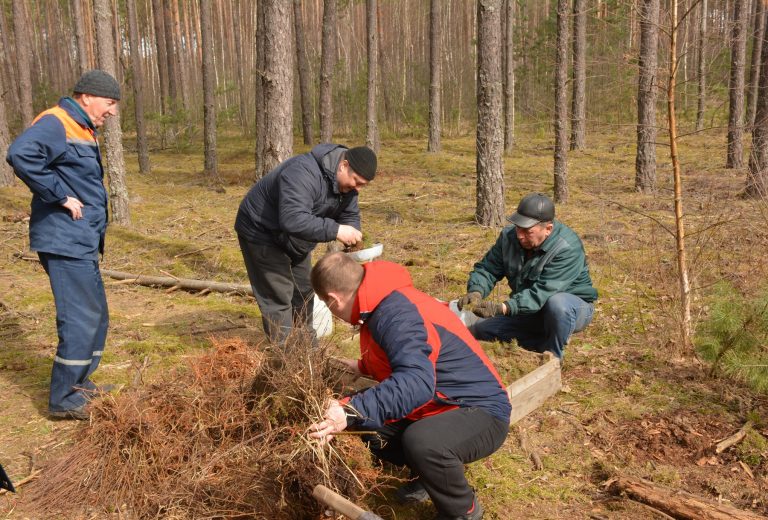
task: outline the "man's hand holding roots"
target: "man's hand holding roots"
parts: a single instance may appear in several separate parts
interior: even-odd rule
[[[488,301],[484,301],[475,305],[472,310],[474,314],[482,318],[488,318],[496,316],[503,316],[507,314],[507,306],[503,303]]]
[[[324,415],[324,420],[313,424],[309,428],[309,436],[319,440],[321,445],[325,444],[333,438],[334,434],[345,430],[347,426],[347,416],[346,412],[338,400],[331,400],[329,403]]]

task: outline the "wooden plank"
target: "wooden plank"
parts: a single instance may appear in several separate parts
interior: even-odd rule
[[[561,369],[559,360],[553,357],[548,362],[509,385],[507,390],[512,406],[512,411],[509,425],[514,424],[539,407],[550,397],[556,394],[561,388]]]

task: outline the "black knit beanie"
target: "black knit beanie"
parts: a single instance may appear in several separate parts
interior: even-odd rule
[[[102,70],[95,69],[84,73],[78,80],[73,89],[73,93],[82,93],[116,100],[120,100],[121,94],[119,85],[113,76]]]
[[[377,168],[377,158],[375,152],[366,146],[359,146],[346,151],[346,159],[349,163],[350,167],[359,175],[369,181],[373,180],[375,176]]]

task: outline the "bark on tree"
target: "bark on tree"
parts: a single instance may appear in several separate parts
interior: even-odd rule
[[[747,90],[747,113],[745,121],[747,127],[751,128],[754,123],[756,110],[757,98],[757,91],[760,73],[760,60],[765,29],[766,6],[764,0],[755,0],[753,43],[749,79]]]
[[[256,134],[255,155],[255,175],[256,179],[261,178],[264,171],[269,171],[264,169],[265,119],[264,88],[265,82],[265,62],[264,58],[265,52],[265,41],[264,8],[263,4],[257,4],[257,27],[255,44],[256,48],[255,100],[256,109],[255,112],[255,130]]]
[[[168,114],[169,93],[168,86],[168,64],[166,56],[167,55],[163,19],[163,13],[162,0],[152,0],[153,24],[154,22],[155,36],[156,58],[160,88],[161,114]],[[165,136],[162,134],[163,141]]]
[[[8,127],[5,98],[7,95],[5,88],[5,79],[0,74],[0,159],[5,158],[10,144],[10,136]],[[12,169],[5,160],[0,160],[0,187],[13,185],[15,177]]]
[[[284,28],[291,28],[291,5],[283,0],[268,0],[261,3],[264,13],[265,38],[264,45],[265,54],[264,75],[264,114],[265,118],[264,137],[264,164],[262,173],[265,174],[292,155],[293,101],[293,69],[291,31]]]
[[[659,0],[640,0],[640,45],[637,108],[638,119],[637,130],[637,146],[635,166],[635,190],[642,192],[654,192],[656,185],[656,137],[657,133],[656,120],[657,78]]]
[[[752,134],[752,151],[750,155],[748,172],[746,178],[745,192],[748,196],[765,200],[768,196],[768,45],[765,41],[768,31],[763,31],[763,43],[761,51],[761,61],[759,77],[759,87],[757,91],[757,101],[755,119]]]
[[[324,5],[322,25],[322,40],[319,105],[320,119],[320,142],[331,142],[333,134],[333,80],[336,61],[336,33],[337,11],[337,0],[324,0]]]
[[[236,1],[236,14],[233,34],[237,64],[236,69],[239,100],[239,120],[240,126],[244,133],[247,134],[249,126],[248,122],[247,109],[248,104],[245,77],[245,71],[248,67],[243,49],[243,37],[242,32],[243,18],[246,14],[249,6],[244,7],[241,0]]]
[[[428,152],[439,152],[441,148],[441,116],[442,108],[441,104],[442,46],[442,33],[441,29],[442,17],[442,0],[430,0],[430,21],[429,44],[430,81],[429,94],[429,123]]]
[[[201,33],[202,43],[203,94],[204,101],[204,175],[214,183],[220,184],[220,179],[218,171],[217,156],[216,107],[215,100],[215,76],[216,72],[213,59],[213,55],[215,51],[212,30],[212,7],[211,0],[200,0]]]
[[[477,155],[476,164],[477,174],[475,218],[478,224],[486,226],[501,226],[504,220],[504,199],[502,114],[501,35],[501,14],[502,0],[479,0],[477,4],[478,41],[477,58],[478,65],[477,106],[478,116],[476,141]]]
[[[734,0],[734,10],[731,43],[731,59],[729,89],[729,116],[727,142],[727,149],[726,168],[743,168],[743,133],[744,111],[744,90],[745,84],[744,71],[746,47],[746,23],[747,17],[746,0]]]
[[[674,205],[676,229],[676,243],[680,292],[681,317],[680,330],[682,348],[687,351],[691,346],[691,335],[690,286],[687,267],[682,194],[682,182],[677,147],[677,136],[675,104],[676,91],[677,55],[677,35],[679,30],[677,22],[677,0],[672,0],[670,12],[670,44],[669,77],[667,96],[670,154],[673,169],[674,187]]]
[[[586,146],[586,44],[586,24],[587,4],[586,0],[574,0],[573,7],[573,84],[571,125],[571,135],[570,150],[583,150]]]
[[[125,178],[125,171],[122,141],[122,132],[120,124],[120,118],[119,114],[106,119],[103,130],[106,153],[106,174],[108,179],[110,195],[111,218],[114,223],[126,226],[130,224],[130,217],[129,198]],[[116,77],[116,64],[111,13],[109,0],[94,0],[94,8],[99,68]]]
[[[302,11],[302,0],[293,0],[293,7],[296,44],[296,51],[298,67],[299,86],[301,107],[302,125],[304,144],[310,145],[314,142],[313,133],[313,117],[312,102],[310,90],[310,74],[308,60],[305,45],[305,34]]]
[[[708,13],[707,10],[707,0],[701,0],[700,5],[699,32],[699,43],[698,62],[697,66],[698,72],[698,96],[696,123],[696,130],[701,131],[704,127],[704,121],[706,94],[706,73],[705,68],[707,28]]]
[[[82,30],[74,30],[77,52],[77,59],[80,75],[91,68],[88,59],[88,54],[86,46],[85,35]],[[82,0],[71,0],[74,20],[78,22],[83,19],[83,15]]]
[[[134,110],[136,122],[137,144],[137,149],[139,169],[139,174],[150,174],[151,172],[143,104],[144,97],[143,90],[143,76],[141,60],[140,43],[135,2],[131,0],[126,1],[128,21],[131,61],[131,74],[134,99]]]
[[[377,17],[377,0],[366,0],[367,54],[367,90],[366,145],[373,150],[378,153],[380,147],[377,112],[378,84],[378,40]]]
[[[505,15],[506,23],[505,27],[504,72],[505,76],[504,89],[504,148],[505,154],[510,154],[514,146],[515,136],[515,70],[514,47],[515,11],[516,0],[505,0]]]
[[[32,51],[30,46],[31,36],[25,11],[23,0],[13,0],[12,5],[13,26],[18,83],[18,88],[20,103],[20,111],[23,127],[29,125],[34,118],[32,92],[31,70],[32,62]]]
[[[176,0],[163,0],[163,29],[165,33],[165,46],[166,54],[164,55],[167,61],[168,83],[169,105],[173,111],[178,108],[179,94],[179,76],[180,72],[176,66],[177,61],[176,56],[179,51],[177,47],[178,42],[174,40],[173,15],[171,3]]]
[[[568,142],[568,115],[567,92],[569,26],[568,20],[570,12],[569,0],[558,0],[557,9],[557,36],[555,68],[555,107],[554,122],[555,138],[554,161],[554,202],[559,203],[566,203],[568,199],[567,166]]]

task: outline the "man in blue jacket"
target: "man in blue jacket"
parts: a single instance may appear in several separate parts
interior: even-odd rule
[[[572,333],[584,329],[591,321],[597,292],[592,285],[585,253],[581,240],[570,228],[555,219],[555,207],[551,199],[542,193],[532,193],[521,199],[516,212],[508,219],[513,225],[502,230],[495,244],[474,267],[467,284],[467,294],[458,300],[459,309],[466,307],[484,319],[468,325],[476,339],[510,341],[514,339],[524,348],[540,352],[548,351],[562,359],[565,346]],[[511,296],[504,302],[482,301],[502,278],[506,278]]]
[[[414,288],[409,272],[400,265],[384,261],[369,262],[361,266],[343,253],[334,253],[321,258],[311,272],[313,288],[335,316],[349,323],[360,324],[360,360],[343,360],[351,372],[371,377],[380,384],[345,399],[330,402],[321,421],[310,426],[309,435],[324,442],[348,427],[376,432],[363,437],[375,456],[394,464],[409,467],[415,479],[398,490],[397,499],[403,502],[432,500],[438,512],[437,519],[481,519],[484,512],[464,474],[464,464],[489,456],[501,446],[508,433],[511,405],[505,388],[497,371],[476,340],[445,304]]]
[[[37,252],[42,265],[49,277],[57,312],[58,347],[53,365],[50,388],[49,413],[54,418],[85,420],[89,418],[87,401],[98,390],[90,378],[101,360],[108,327],[108,307],[99,268],[99,255],[103,253],[107,221],[107,194],[103,184],[103,171],[96,131],[109,117],[116,115],[121,88],[112,76],[102,70],[91,70],[80,77],[73,90],[73,96],[60,99],[58,105],[39,114],[32,123],[10,146],[6,159],[17,175],[31,190],[30,247]]]
[[[277,166],[251,188],[241,203],[236,217],[235,226],[249,279],[261,312],[264,329],[271,342],[280,343],[289,335],[295,322],[310,333],[314,294],[310,285],[311,253],[317,243],[337,240],[346,246],[353,246],[362,240],[360,213],[358,203],[358,190],[374,179],[377,167],[377,158],[373,151],[363,146],[350,149],[337,144],[319,144],[308,153],[292,157]]]

